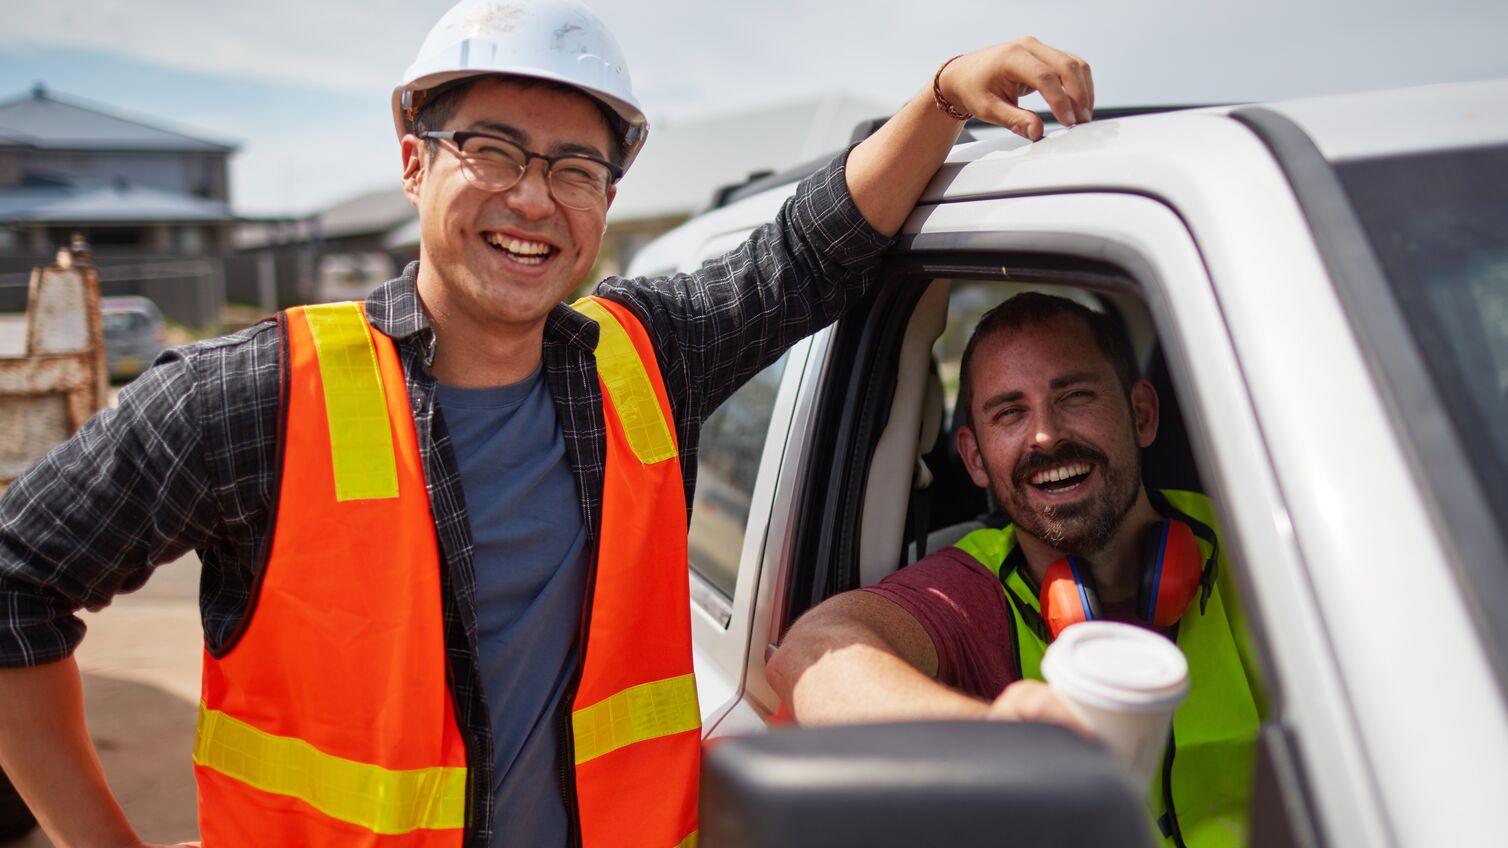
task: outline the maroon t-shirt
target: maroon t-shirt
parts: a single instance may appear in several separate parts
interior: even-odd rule
[[[1015,678],[1012,661],[1013,620],[1001,585],[993,573],[968,554],[955,547],[948,546],[864,589],[892,601],[917,619],[932,640],[938,659],[937,681],[982,699],[993,699]],[[1113,620],[1135,620],[1134,601],[1105,605],[1106,617]]]

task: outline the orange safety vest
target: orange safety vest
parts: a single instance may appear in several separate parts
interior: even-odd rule
[[[371,331],[359,302],[291,308],[282,319],[286,358],[279,491],[271,548],[248,613],[234,636],[217,652],[206,651],[195,764],[203,845],[402,846],[461,845],[467,821],[470,772],[449,688],[441,608],[440,557],[403,373],[391,339]],[[584,661],[572,708],[574,770],[583,845],[694,846],[700,726],[691,661],[684,496],[668,401],[648,336],[626,308],[592,298],[576,306],[602,325],[597,358],[608,431],[601,542],[588,606]]]

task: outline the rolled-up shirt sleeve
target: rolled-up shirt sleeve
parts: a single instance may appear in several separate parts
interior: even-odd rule
[[[58,446],[0,496],[0,667],[37,665],[67,657],[82,639],[85,627],[76,611],[102,608],[117,594],[141,587],[154,567],[205,543],[212,528],[209,475],[203,460],[193,359],[173,351],[121,392],[117,408],[99,412],[72,438]]]
[[[982,699],[993,699],[1014,677],[1011,642],[1013,626],[1001,586],[990,571],[957,548],[945,548],[884,578],[880,583],[860,589],[889,599],[915,618],[931,638],[938,660],[937,681]]]

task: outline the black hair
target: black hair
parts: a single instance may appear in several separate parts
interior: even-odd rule
[[[485,79],[499,78],[499,75],[478,75],[443,84],[426,92],[411,122],[410,131],[416,134],[439,130],[454,117],[472,86]],[[521,76],[504,77],[523,88],[540,88],[587,98],[595,105],[606,123],[613,141],[607,157],[617,167],[622,168],[627,154],[624,142],[626,124],[621,117],[604,102],[577,88],[550,80]],[[436,142],[426,139],[426,144],[430,157],[435,156]]]
[[[1128,398],[1132,387],[1140,375],[1130,342],[1120,322],[1110,315],[1095,311],[1070,299],[1038,292],[1024,292],[1009,299],[988,311],[979,322],[965,348],[961,363],[957,407],[962,410],[964,426],[973,427],[972,409],[971,361],[979,341],[989,336],[1049,322],[1063,316],[1075,318],[1084,323],[1102,354],[1112,367]]]

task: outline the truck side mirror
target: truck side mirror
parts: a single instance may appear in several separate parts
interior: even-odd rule
[[[707,848],[829,848],[844,845],[884,848],[906,846],[1117,846],[1153,848],[1154,827],[1132,782],[1099,746],[1063,728],[1046,724],[970,721],[779,729],[763,735],[728,739],[714,744],[704,757],[701,788],[701,844]]]

